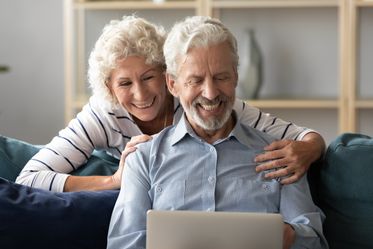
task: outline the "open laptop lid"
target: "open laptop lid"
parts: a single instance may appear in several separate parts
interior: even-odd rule
[[[216,212],[194,211],[161,211],[149,210],[147,214],[147,233],[146,248],[149,249],[281,249],[282,245],[284,225],[281,214],[237,212]]]

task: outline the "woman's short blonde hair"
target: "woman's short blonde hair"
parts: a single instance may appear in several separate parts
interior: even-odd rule
[[[88,80],[93,91],[93,95],[95,95],[102,99],[111,106],[117,106],[118,102],[115,96],[113,96],[109,88],[108,83],[110,79],[110,75],[112,71],[116,66],[118,59],[123,59],[129,56],[144,56],[147,64],[164,66],[163,46],[166,34],[164,28],[151,23],[144,19],[132,15],[130,16],[125,16],[120,20],[113,20],[105,26],[101,35],[97,41],[89,57]]]

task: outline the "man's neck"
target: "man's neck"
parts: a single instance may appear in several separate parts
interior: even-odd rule
[[[222,128],[215,130],[206,130],[196,125],[191,125],[194,131],[197,135],[208,143],[211,144],[220,139],[223,139],[227,137],[233,129],[235,124],[235,119],[233,115],[234,114],[232,114],[229,119],[224,125]]]

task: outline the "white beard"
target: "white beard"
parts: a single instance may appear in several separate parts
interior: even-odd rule
[[[224,96],[225,97],[220,97],[216,100],[212,101],[207,100],[203,97],[199,97],[192,102],[192,107],[188,109],[185,109],[185,111],[193,120],[198,126],[205,130],[212,131],[217,130],[223,127],[229,119],[231,115],[233,107],[234,101],[230,100],[229,98]],[[218,118],[204,119],[200,116],[196,106],[202,103],[206,104],[207,103],[212,103],[217,101],[221,101],[226,105],[226,109],[224,113],[221,118]]]

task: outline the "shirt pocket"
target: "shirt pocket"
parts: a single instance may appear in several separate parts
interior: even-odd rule
[[[242,177],[235,180],[231,182],[225,190],[222,198],[230,198],[231,202],[234,206],[224,208],[237,211],[256,212],[277,213],[279,212],[280,201],[281,184],[274,180],[269,181],[265,181],[258,179],[253,179],[249,177]]]
[[[168,182],[164,184],[160,183],[154,184],[151,188],[149,192],[150,197],[153,199],[153,209],[158,210],[177,210],[182,208],[185,202],[185,180],[177,180],[179,181]]]

